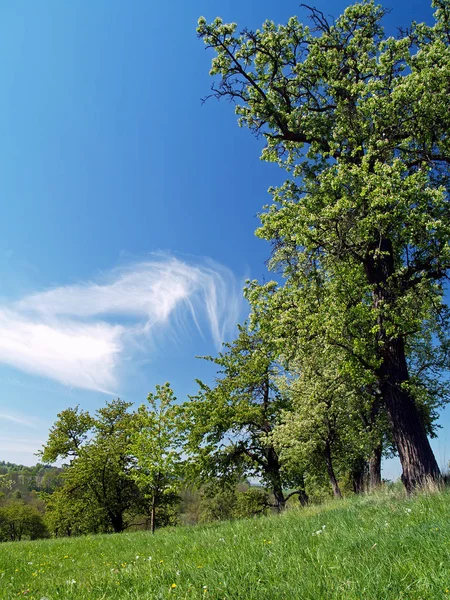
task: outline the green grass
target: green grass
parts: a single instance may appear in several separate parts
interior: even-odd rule
[[[152,536],[147,532],[0,544],[0,599],[27,597],[37,600],[76,599],[178,599],[307,600],[330,599],[361,600],[450,598],[450,492],[444,492],[406,499],[390,494],[349,499],[303,510],[292,510],[278,517],[252,519],[214,525],[161,530]]]

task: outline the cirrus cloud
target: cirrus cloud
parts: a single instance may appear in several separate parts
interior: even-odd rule
[[[59,287],[26,296],[11,306],[0,308],[0,362],[27,372],[50,378],[71,386],[112,393],[118,385],[118,371],[123,357],[159,330],[168,331],[175,328],[178,338],[191,323],[202,332],[208,329],[216,346],[220,346],[235,326],[242,308],[240,286],[230,270],[212,261],[191,262],[165,255],[154,255],[150,259],[112,270],[99,280]]]

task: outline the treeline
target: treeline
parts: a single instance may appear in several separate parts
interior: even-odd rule
[[[0,480],[0,542],[87,534],[129,530],[150,529],[152,521],[149,512],[142,508],[146,503],[141,490],[136,487],[134,503],[118,504],[116,511],[123,510],[122,528],[114,528],[113,522],[106,516],[108,505],[89,495],[87,481],[80,480],[80,488],[85,488],[85,494],[75,494],[66,488],[65,472],[68,467],[54,468],[38,464],[32,467],[8,463],[8,477],[3,476]],[[271,510],[272,500],[266,490],[259,486],[253,486],[244,481],[238,484],[214,482],[196,488],[181,480],[176,485],[177,493],[165,497],[156,508],[154,524],[159,527],[170,525],[187,525],[267,514]],[[51,492],[47,483],[40,487],[31,477],[43,473],[49,474],[53,471]],[[16,477],[17,473],[27,473],[27,478],[20,480]],[[94,478],[100,478],[98,472]],[[67,505],[62,504],[65,498]]]
[[[45,522],[45,503],[41,497],[41,493],[51,494],[60,484],[61,469],[47,465],[40,464],[30,467],[3,461],[0,461],[0,541],[19,541],[24,538],[35,539],[49,536],[49,532]]]

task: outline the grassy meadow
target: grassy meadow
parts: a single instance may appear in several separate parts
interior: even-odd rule
[[[401,492],[351,498],[305,509],[293,509],[280,516],[258,518],[210,525],[159,530],[154,536],[144,532],[57,539],[33,542],[7,543],[0,544],[0,599],[27,597],[37,600],[76,599],[180,599],[305,600],[330,599],[361,600],[450,598],[450,491],[405,498]]]

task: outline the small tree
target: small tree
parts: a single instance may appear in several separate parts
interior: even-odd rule
[[[142,405],[138,408],[134,421],[136,429],[133,435],[130,448],[135,458],[135,467],[132,475],[134,480],[144,494],[150,514],[150,528],[153,533],[157,525],[158,510],[160,514],[160,520],[164,524],[165,516],[165,509],[177,502],[178,498],[176,493],[179,489],[181,484],[180,431],[181,427],[179,409],[175,404],[176,399],[169,383],[156,386],[156,392],[148,395],[148,406]]]

